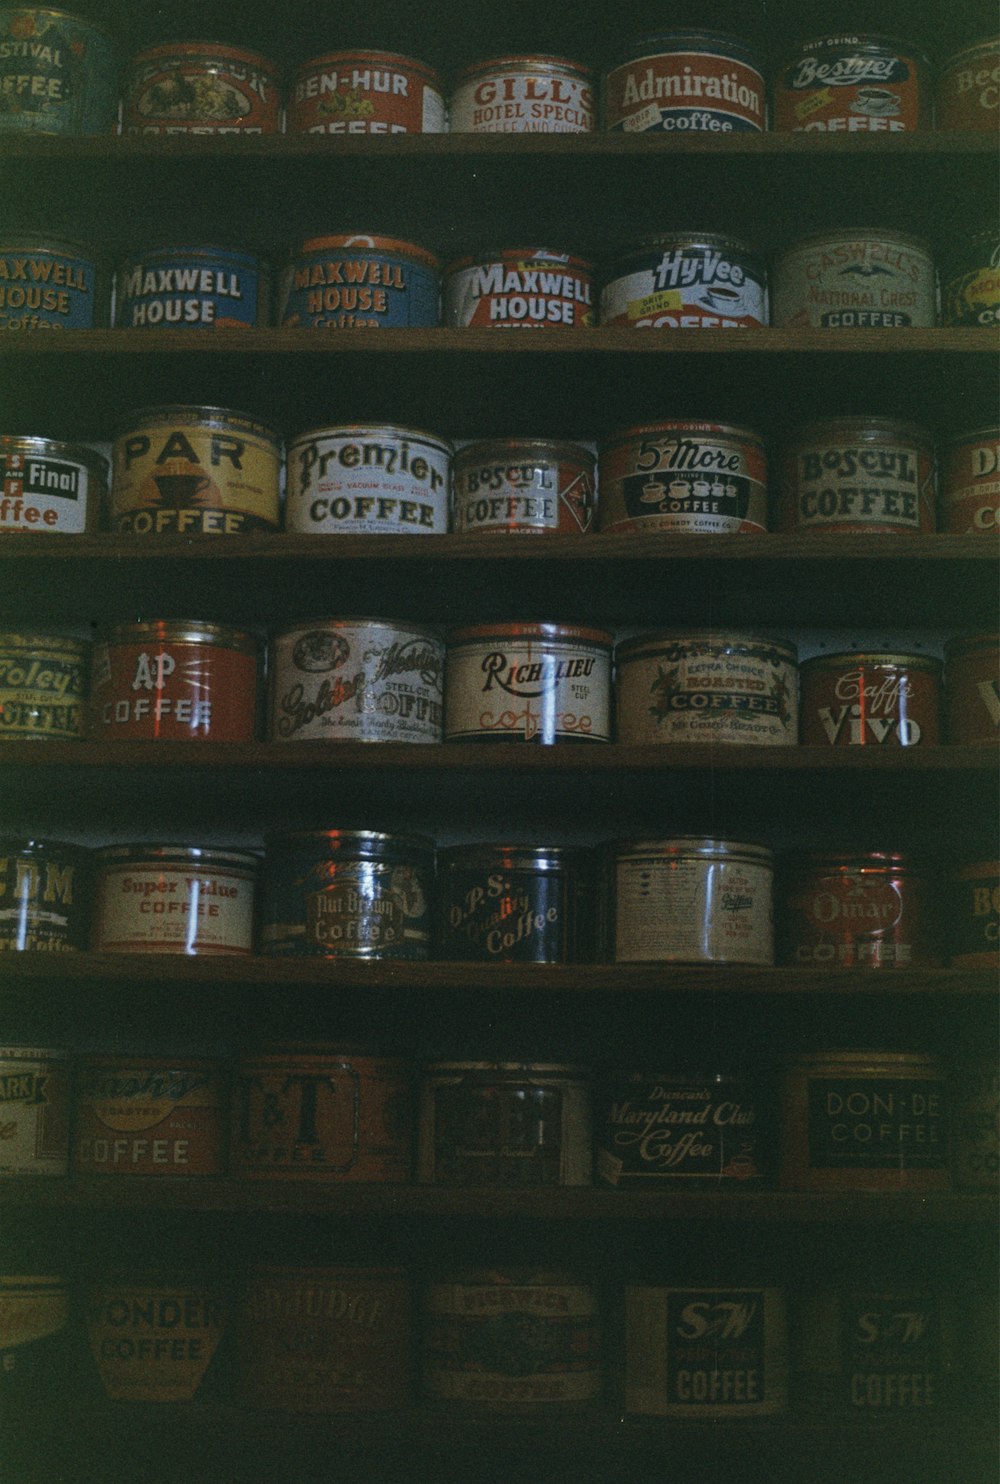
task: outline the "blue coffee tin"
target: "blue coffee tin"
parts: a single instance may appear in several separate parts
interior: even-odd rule
[[[13,236],[0,239],[0,331],[76,329],[103,326],[107,320],[107,280],[103,266],[93,256],[90,249],[68,241],[42,240],[32,237]]]
[[[309,238],[298,245],[281,277],[278,322],[284,327],[304,327],[320,329],[434,327],[440,323],[440,262],[432,253],[417,245],[394,238],[361,234],[347,234]]]
[[[223,247],[207,246],[203,247],[163,247],[132,255],[123,262],[116,275],[115,324],[117,328],[159,328],[220,329],[264,325],[268,320],[269,278],[267,266],[250,253]]]
[[[119,64],[116,47],[110,35],[90,21],[58,9],[32,6],[0,7],[0,133],[38,133],[54,135],[82,135],[114,132],[117,115]]]

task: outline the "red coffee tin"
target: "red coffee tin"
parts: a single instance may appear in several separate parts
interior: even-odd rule
[[[800,429],[783,453],[775,527],[779,531],[917,535],[935,531],[935,448],[930,435],[911,423],[895,420],[848,417],[817,422]]]
[[[595,127],[595,102],[592,74],[581,64],[561,57],[530,55],[493,58],[472,64],[457,75],[450,99],[450,133],[588,133]]]
[[[197,954],[248,954],[253,951],[254,895],[258,857],[249,852],[222,849],[148,844],[107,846],[95,853],[98,864],[93,945],[97,952],[140,952]]]
[[[940,741],[941,661],[926,655],[860,651],[819,655],[800,663],[800,742],[805,745],[868,746],[895,746],[934,745]]]
[[[938,77],[936,122],[938,130],[952,130],[996,133],[1000,116],[1000,38],[990,38],[975,43],[950,57],[945,63]]]
[[[91,686],[92,730],[106,740],[164,739],[171,740],[252,741],[255,729],[258,640],[248,632],[195,621],[156,621],[113,626],[94,650]]]
[[[948,895],[948,942],[951,965],[955,967],[997,969],[1000,950],[1000,861],[979,861],[959,867],[950,875]]]
[[[91,1351],[106,1395],[115,1401],[147,1403],[173,1403],[189,1401],[197,1394],[212,1364],[227,1324],[226,1307],[220,1292],[197,1283],[128,1282],[93,1285],[86,1293],[87,1326]]]
[[[322,54],[299,65],[293,80],[287,106],[286,127],[287,134],[362,135],[445,133],[447,121],[441,81],[437,74],[423,62],[394,52],[373,50],[346,50]]]
[[[814,853],[785,862],[778,920],[779,962],[814,967],[892,969],[932,967],[942,963],[938,929],[936,884],[904,855],[881,852],[862,854]]]
[[[446,270],[443,301],[443,320],[448,327],[547,328],[588,326],[596,323],[593,308],[593,264],[579,257],[549,248],[506,248],[477,257],[465,257],[450,264]]]
[[[1000,730],[1000,636],[992,632],[954,638],[945,647],[945,734],[948,742],[961,745],[996,744]]]
[[[411,1079],[405,1061],[348,1049],[306,1045],[241,1058],[236,1072],[230,1152],[230,1171],[243,1178],[326,1179],[378,1183],[407,1181],[410,1177],[413,1122]]]
[[[996,536],[1000,530],[1000,428],[994,427],[959,435],[947,441],[939,451],[940,467],[939,523],[941,531]]]
[[[539,439],[513,438],[473,442],[456,451],[453,462],[453,531],[465,533],[583,534],[591,530],[596,502],[595,457],[588,449],[578,444]]]
[[[748,429],[727,424],[687,421],[671,421],[632,427],[614,435],[601,446],[599,464],[601,497],[600,526],[602,532],[636,533],[665,530],[695,533],[758,533],[767,530],[767,464],[761,436]]]
[[[75,1173],[89,1175],[212,1176],[222,1172],[222,1073],[218,1064],[208,1059],[101,1056],[82,1059],[77,1070],[73,1145]]]
[[[256,53],[225,44],[192,40],[155,46],[143,50],[132,59],[125,82],[122,111],[122,134],[183,135],[272,134],[280,131],[279,78],[273,63]]]
[[[719,32],[683,30],[641,39],[631,45],[627,58],[610,69],[603,82],[604,129],[625,132],[713,133],[758,132],[766,127],[766,90],[759,59],[742,41]]]
[[[779,131],[880,132],[907,132],[929,127],[931,119],[931,95],[928,61],[911,43],[872,35],[836,34],[810,39],[800,44],[784,61],[773,86],[774,130]]]

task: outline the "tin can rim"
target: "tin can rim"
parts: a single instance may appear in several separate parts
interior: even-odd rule
[[[890,417],[857,415],[850,414],[822,419],[814,419],[795,428],[788,438],[788,446],[793,447],[801,440],[818,437],[821,433],[828,433],[836,429],[846,429],[859,435],[867,433],[873,437],[886,432],[892,435],[906,435],[933,448],[934,440],[930,432],[920,425],[907,419]]]
[[[528,261],[533,261],[540,257],[551,256],[556,267],[571,268],[583,273],[593,273],[595,266],[594,260],[571,253],[561,252],[554,248],[510,246],[508,247],[484,248],[448,262],[444,269],[446,277],[467,268],[499,262],[502,266],[506,257],[515,257]]]
[[[110,864],[121,861],[154,861],[162,860],[168,863],[173,860],[192,864],[225,865],[256,867],[260,862],[260,853],[250,850],[228,849],[224,847],[204,847],[137,843],[133,842],[99,847],[93,852],[99,864]]]
[[[629,261],[634,256],[643,254],[654,248],[673,246],[681,248],[695,248],[703,246],[735,249],[749,259],[759,260],[759,255],[754,247],[742,239],[730,237],[725,234],[679,230],[675,232],[653,235],[636,240],[614,257],[607,260],[607,268],[617,267]]]
[[[1000,425],[994,425],[953,434],[940,441],[940,447],[945,448],[951,448],[972,440],[994,439],[1000,444]]]
[[[151,405],[136,409],[115,423],[113,431],[113,440],[117,440],[127,432],[163,420],[170,421],[169,414],[175,413],[196,414],[188,422],[211,426],[218,424],[245,422],[279,448],[281,440],[277,430],[250,411],[216,406],[181,403],[166,403],[159,405]]]
[[[616,660],[635,658],[647,645],[656,647],[672,643],[686,643],[723,649],[727,652],[743,652],[752,647],[778,651],[793,664],[797,663],[798,650],[795,644],[787,640],[771,638],[758,634],[725,634],[706,629],[702,630],[659,630],[635,636],[620,642],[615,649]]]
[[[784,857],[782,864],[785,871],[792,872],[816,870],[890,870],[894,872],[924,874],[925,867],[910,853],[887,850],[871,851],[832,850],[828,851],[795,851]]]
[[[898,651],[857,649],[816,655],[802,661],[800,667],[803,671],[809,668],[817,669],[837,667],[845,662],[879,665],[903,666],[920,669],[941,670],[942,660],[935,656]]]
[[[676,836],[658,839],[642,838],[607,841],[607,848],[618,853],[624,852],[649,854],[654,853],[671,856],[692,855],[708,858],[715,856],[746,856],[766,863],[775,859],[774,850],[757,842],[742,841],[693,836]]]
[[[51,634],[28,631],[11,631],[0,631],[0,647],[17,650],[46,646],[51,649],[77,655],[82,658],[89,651],[90,640],[69,635]]]
[[[424,1075],[443,1074],[447,1072],[479,1072],[524,1077],[565,1075],[574,1079],[587,1077],[586,1069],[579,1064],[536,1062],[496,1062],[476,1060],[441,1060],[427,1063],[424,1068]]]
[[[127,1053],[87,1053],[79,1055],[77,1059],[80,1069],[91,1066],[120,1066],[143,1069],[153,1067],[174,1070],[215,1070],[221,1072],[225,1058],[193,1055],[183,1056],[143,1054],[133,1056]]]
[[[441,82],[441,73],[423,59],[408,54],[385,49],[358,47],[344,47],[311,56],[295,64],[291,76],[296,79],[308,70],[350,58],[360,58],[365,60],[402,66],[423,74],[424,78],[437,83]],[[296,107],[295,100],[290,100],[289,108]]]
[[[567,641],[597,645],[602,648],[611,646],[613,638],[612,632],[583,626],[546,621],[532,622],[504,622],[493,624],[483,624],[456,628],[446,631],[445,642],[447,646],[496,637],[508,638],[529,637],[550,641]]]
[[[278,828],[264,832],[265,845],[269,849],[285,844],[310,841],[331,841],[349,846],[354,842],[370,842],[434,853],[436,843],[432,837],[414,833],[397,833],[367,830],[310,829],[306,830],[284,829]]]
[[[350,615],[334,617],[308,617],[290,622],[273,631],[272,640],[287,638],[301,630],[317,627],[337,629],[356,627],[375,627],[388,629],[396,632],[415,635],[441,643],[441,635],[439,630],[431,626],[412,624],[405,620],[397,620],[378,616],[364,615],[356,616]]]
[[[468,455],[484,457],[476,451],[497,448],[536,450],[548,453],[550,457],[560,457],[564,455],[583,460],[592,465],[596,462],[596,455],[582,443],[568,440],[516,436],[473,439],[455,452],[454,459],[456,466]]]
[[[179,255],[185,254],[190,255],[214,253],[244,258],[255,267],[265,268],[269,265],[254,249],[242,244],[195,241],[191,242],[180,241],[162,243],[132,250],[130,254],[122,258],[116,266],[116,274],[122,272],[127,265],[162,254]]]
[[[578,59],[551,53],[499,53],[482,60],[467,64],[453,74],[453,87],[457,87],[468,80],[493,70],[509,70],[517,68],[568,72],[586,81],[594,78],[594,70]]]
[[[0,254],[11,249],[58,253],[68,256],[83,256],[89,259],[89,266],[96,268],[105,267],[106,259],[100,256],[97,248],[92,244],[69,238],[50,238],[36,237],[29,233],[20,232],[8,235],[4,233],[0,238]]]
[[[1000,634],[992,631],[983,631],[972,634],[955,636],[947,641],[944,646],[946,658],[981,648],[996,649],[1000,643]]]
[[[489,861],[495,864],[498,855],[508,855],[512,857],[508,869],[547,869],[550,861],[553,869],[584,862],[589,852],[586,847],[538,846],[527,844],[506,844],[487,842],[472,843],[441,847],[438,852],[438,863],[440,868],[471,865],[483,861]],[[515,865],[514,861],[530,858],[528,866]]]
[[[300,443],[320,438],[357,433],[386,433],[390,435],[422,440],[450,454],[454,451],[452,441],[428,430],[407,425],[375,422],[358,422],[356,423],[330,424],[307,429],[297,433],[287,441],[287,449],[289,453]]]
[[[350,1277],[357,1281],[380,1278],[404,1280],[409,1278],[410,1270],[403,1265],[393,1266],[351,1265],[347,1264],[327,1265],[311,1264],[298,1267],[286,1264],[273,1264],[259,1263],[248,1268],[247,1275],[250,1282],[267,1277],[323,1281],[330,1279]]]
[[[799,37],[790,43],[781,54],[778,66],[782,67],[789,61],[807,51],[837,42],[854,43],[858,49],[871,53],[878,52],[889,52],[905,60],[912,60],[926,69],[930,66],[928,54],[911,39],[889,34],[854,31],[846,28],[841,31],[800,33]],[[780,77],[777,81],[780,87]]]
[[[6,835],[0,837],[0,848],[6,852],[18,852],[22,854],[41,852],[52,849],[60,851],[77,853],[81,858],[89,858],[94,852],[93,848],[59,839],[30,837],[20,838]]]
[[[938,80],[939,88],[945,79],[947,72],[954,66],[959,65],[964,61],[982,53],[992,53],[1000,48],[1000,34],[993,36],[988,36],[973,42],[946,57],[940,65]]]
[[[33,5],[29,7],[33,11],[40,11],[46,15],[54,15],[92,29],[105,37],[117,48],[117,41],[110,29],[89,15],[81,15],[77,10],[68,10],[61,6],[43,5],[39,6]],[[26,6],[22,4],[4,4],[0,9],[4,12],[8,11],[23,12]]]
[[[38,434],[6,434],[0,434],[0,454],[12,445],[40,445],[38,452],[43,455],[47,449],[59,451],[64,457],[73,458],[85,464],[93,464],[97,466],[96,473],[106,475],[110,470],[110,463],[106,457],[88,444],[53,438]]]
[[[273,60],[260,52],[217,39],[209,40],[195,37],[157,43],[143,48],[128,60],[127,73],[149,62],[171,55],[190,56],[193,60],[203,55],[207,60],[237,58],[242,61],[252,61],[260,70],[268,72],[276,79],[281,74]],[[126,86],[133,80],[126,75]]]
[[[71,1054],[67,1048],[42,1047],[17,1044],[0,1044],[0,1061],[37,1060],[47,1059],[58,1060],[67,1060]]]
[[[601,442],[601,451],[607,451],[636,436],[664,431],[687,432],[738,438],[753,443],[763,451],[764,445],[763,435],[756,430],[737,424],[715,422],[693,419],[673,419],[633,425],[612,430]]]
[[[933,263],[930,240],[890,228],[867,227],[833,229],[809,234],[792,242],[776,255],[776,262],[781,263],[802,249],[829,243],[849,242],[854,240],[871,241],[885,241],[918,249]]]
[[[251,631],[199,620],[177,619],[117,623],[109,626],[101,632],[101,642],[107,645],[122,644],[148,636],[158,636],[165,642],[187,643],[199,645],[213,645],[248,653],[258,653],[263,641]]]
[[[441,260],[436,254],[420,244],[393,236],[368,232],[348,232],[313,235],[296,240],[291,251],[292,262],[299,255],[334,249],[356,249],[360,252],[382,253],[392,253],[441,272]]]
[[[789,1069],[814,1065],[823,1066],[833,1066],[839,1063],[854,1065],[871,1062],[880,1062],[894,1066],[915,1065],[934,1067],[943,1070],[943,1060],[931,1053],[893,1050],[875,1047],[863,1048],[854,1047],[846,1050],[819,1050],[800,1052],[783,1058],[783,1064]]]
[[[316,1042],[283,1040],[258,1051],[244,1050],[234,1060],[238,1071],[250,1065],[267,1064],[286,1064],[290,1061],[330,1060],[340,1058],[356,1058],[410,1066],[409,1059],[404,1056],[379,1050],[376,1043],[342,1042]]]
[[[749,63],[764,79],[760,69],[761,58],[752,45],[741,37],[729,32],[698,28],[682,28],[664,32],[645,33],[635,37],[611,55],[605,74],[605,78],[614,70],[652,54],[638,49],[655,45],[676,44],[678,53],[683,53],[686,44],[689,49],[699,43],[707,43],[699,49],[708,51],[712,46],[726,46],[736,59]]]

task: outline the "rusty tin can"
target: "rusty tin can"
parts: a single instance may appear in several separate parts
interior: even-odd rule
[[[418,1177],[422,1183],[500,1187],[590,1185],[592,1168],[589,1090],[579,1067],[538,1063],[469,1062],[439,1062],[426,1067],[421,1086],[418,1149]]]
[[[45,1392],[58,1381],[65,1384],[66,1376],[62,1374],[66,1359],[65,1341],[70,1309],[68,1285],[62,1276],[12,1274],[4,1270],[0,1275],[0,1393],[7,1402],[17,1393],[36,1404]]]
[[[251,1274],[238,1309],[235,1338],[236,1396],[242,1406],[319,1413],[389,1410],[407,1405],[412,1390],[410,1285],[404,1269],[338,1266],[317,1268],[265,1267]]]
[[[80,738],[84,735],[90,649],[89,643],[71,637],[27,632],[0,632],[0,740],[64,741]]]
[[[88,18],[58,8],[18,4],[0,8],[0,134],[43,134],[69,136],[113,133],[116,121],[119,61],[117,46],[109,33]]]
[[[585,133],[594,130],[596,121],[593,75],[582,64],[565,58],[545,55],[499,56],[474,63],[461,71],[455,80],[450,97],[450,133]]]
[[[196,1282],[108,1282],[91,1285],[84,1295],[90,1348],[105,1394],[114,1401],[145,1403],[178,1403],[192,1400],[203,1385],[227,1326],[226,1304],[220,1290]]]
[[[608,883],[610,890],[610,957],[612,962],[667,962],[700,964],[740,964],[769,966],[773,963],[772,852],[759,844],[693,837],[623,842],[608,846]]]
[[[442,740],[444,644],[433,629],[385,619],[363,617],[359,618],[303,620],[274,634],[270,648],[269,736],[273,741],[382,742],[433,743]]]
[[[603,88],[604,129],[627,132],[713,133],[758,132],[766,128],[766,90],[761,64],[754,51],[737,38],[711,31],[683,30],[652,36],[633,42],[625,59],[606,72]]]
[[[0,332],[74,330],[101,327],[107,323],[109,308],[109,278],[106,266],[91,247],[74,241],[48,239],[32,236],[4,234],[0,239]]]
[[[992,228],[957,244],[943,259],[941,269],[941,322],[944,326],[995,328],[1000,322],[1000,234]]]
[[[535,247],[512,247],[456,260],[446,268],[443,301],[443,321],[448,327],[539,328],[581,327],[594,324],[593,297],[593,263],[558,249]]]
[[[934,1057],[918,1052],[853,1050],[813,1052],[789,1061],[785,1069],[782,1090],[780,1184],[787,1189],[813,1190],[927,1191],[949,1188],[950,1098],[944,1066]]]
[[[992,37],[974,43],[948,58],[938,74],[936,105],[936,123],[938,130],[950,130],[995,133],[1000,121],[1000,37]]]
[[[595,1401],[601,1390],[599,1306],[594,1288],[567,1271],[520,1268],[458,1270],[428,1284],[424,1290],[422,1376],[424,1395],[432,1400],[460,1404],[477,1404],[493,1411],[526,1409],[532,1411]]]
[[[849,1414],[855,1419],[884,1423],[889,1416],[938,1412],[948,1403],[958,1338],[957,1307],[944,1293],[928,1289],[862,1287],[838,1290],[824,1285],[800,1295],[796,1303],[797,1358],[796,1381],[799,1402],[808,1410],[821,1410],[825,1417]]]
[[[619,644],[616,650],[617,741],[628,744],[709,742],[730,744],[791,745],[797,741],[798,702],[797,651],[791,643],[748,635],[673,631],[642,635]]]
[[[873,534],[925,534],[936,530],[936,474],[934,442],[926,431],[903,420],[848,417],[815,422],[799,430],[783,452],[775,529],[780,531]]]
[[[582,962],[590,959],[593,899],[589,853],[583,850],[521,845],[474,844],[443,849],[438,854],[438,956],[445,960],[508,963],[535,962]]]
[[[942,963],[938,911],[937,883],[906,856],[887,852],[852,854],[815,853],[789,860],[784,867],[779,917],[779,962],[813,967],[895,969],[934,967]]]
[[[70,1106],[70,1075],[65,1051],[57,1049],[4,1045],[0,1047],[0,1176],[23,1176],[65,1175],[68,1169]]]
[[[369,831],[318,830],[314,831],[276,831],[268,836],[261,934],[262,952],[272,956],[312,956],[359,959],[426,959],[429,953],[433,883],[433,841],[426,837]]]
[[[832,34],[810,39],[798,45],[782,62],[773,88],[774,126],[775,131],[878,132],[910,132],[930,127],[931,119],[931,91],[928,59],[911,43],[865,34]]]
[[[210,1176],[220,1174],[223,1168],[222,1077],[220,1065],[208,1059],[101,1056],[83,1058],[77,1069],[73,1147],[75,1173],[90,1175]]]
[[[786,1410],[788,1381],[787,1321],[784,1293],[774,1287],[669,1287],[628,1285],[625,1289],[625,1408],[629,1413],[721,1421],[776,1415]]]
[[[145,952],[199,955],[246,954],[253,952],[254,898],[258,858],[253,852],[173,845],[135,844],[105,847],[94,854],[98,864],[93,945],[96,952]]]
[[[440,261],[424,247],[393,237],[355,233],[310,237],[294,245],[289,263],[280,276],[277,322],[280,326],[318,329],[435,327],[440,321]]]
[[[947,941],[950,963],[953,967],[997,969],[1000,950],[1000,861],[983,860],[957,867],[950,873],[948,885],[948,908]]]
[[[928,244],[920,239],[885,229],[857,228],[818,234],[799,240],[779,255],[774,267],[772,282],[773,324],[778,327],[862,328],[935,327],[937,299],[935,268]]]
[[[252,741],[255,735],[257,674],[259,642],[250,632],[197,621],[155,621],[114,625],[107,631],[94,650],[91,683],[92,733],[106,740],[171,740]]]
[[[672,421],[627,428],[606,441],[600,449],[601,532],[632,533],[663,530],[696,533],[757,533],[767,530],[767,468],[764,446],[758,433],[733,425],[688,421]]]
[[[141,535],[170,533],[208,535],[278,529],[279,521],[280,444],[277,433],[248,414],[214,407],[170,405],[150,408],[129,417],[114,440],[112,452],[113,469],[110,508],[112,529]]]
[[[242,1178],[328,1179],[374,1183],[403,1182],[410,1178],[412,1158],[412,1087],[407,1063],[398,1058],[378,1056],[365,1051],[322,1045],[302,1045],[241,1057],[236,1070],[230,1148],[230,1171]]]
[[[945,735],[949,743],[963,745],[995,744],[1000,734],[1000,634],[984,633],[954,638],[945,645]]]
[[[1000,1073],[994,1056],[959,1059],[955,1067],[953,1081],[954,1118],[952,1144],[952,1177],[957,1189],[996,1191],[1000,1177]]]
[[[449,479],[452,444],[430,433],[396,425],[354,424],[319,428],[301,434],[288,445],[285,530],[310,534],[379,534],[424,535],[445,533],[448,529]]]
[[[0,951],[61,952],[87,949],[90,928],[89,850],[60,841],[0,838]]]
[[[456,452],[453,464],[453,529],[458,533],[521,534],[583,534],[591,530],[596,502],[595,457],[588,449],[578,444],[539,439],[507,438],[469,443]]]
[[[768,1130],[761,1089],[745,1075],[697,1069],[690,1073],[677,1069],[658,1073],[650,1071],[614,1071],[599,1077],[594,1097],[595,1177],[598,1183],[624,1189],[636,1189],[713,1184],[725,1188],[760,1185],[768,1160]]]
[[[127,70],[123,97],[121,132],[126,135],[260,135],[280,132],[280,79],[272,61],[254,52],[222,43],[187,40],[149,47],[133,57]]]
[[[959,435],[945,442],[939,451],[940,467],[939,524],[943,532],[995,535],[1000,531],[1000,428],[993,427]]]
[[[93,534],[97,529],[109,482],[109,467],[106,459],[88,446],[35,436],[0,435],[0,533],[51,531],[55,535]]]
[[[155,247],[127,257],[116,274],[115,325],[119,328],[158,328],[221,329],[262,326],[268,323],[270,279],[269,266],[255,255],[230,246]]]
[[[607,267],[600,296],[600,325],[661,329],[743,329],[768,325],[768,299],[766,274],[762,261],[742,242],[714,233],[664,235],[639,244]]]
[[[422,61],[393,52],[361,49],[331,52],[305,60],[298,67],[291,83],[287,105],[286,126],[287,134],[372,135],[442,133],[448,128],[441,81],[437,73]]]
[[[818,655],[800,664],[800,740],[804,745],[867,746],[895,746],[936,745],[940,740],[942,661],[927,655],[862,651]]]

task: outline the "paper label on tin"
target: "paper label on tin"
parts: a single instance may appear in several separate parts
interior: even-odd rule
[[[995,535],[1000,528],[1000,439],[995,435],[988,434],[980,437],[971,436],[945,451],[941,483],[940,509],[942,530],[957,533],[975,533]]]
[[[378,240],[358,236],[341,245],[302,253],[282,274],[278,319],[281,327],[338,328],[398,328],[438,326],[440,315],[440,288],[438,272],[432,265],[378,247]]]
[[[371,53],[339,53],[302,67],[288,103],[286,132],[338,135],[377,135],[445,132],[446,126],[444,102],[436,88],[423,81],[423,69],[402,58]]]
[[[55,740],[82,737],[85,719],[83,702],[86,696],[86,646],[81,643],[76,651],[67,646],[47,649],[44,638],[36,645],[11,647],[4,652],[0,647],[0,738],[50,737]]]
[[[59,534],[79,534],[85,531],[91,502],[99,500],[100,488],[92,489],[88,466],[65,455],[40,455],[12,450],[3,453],[4,440],[0,439],[0,530],[54,531]]]
[[[489,640],[457,644],[447,652],[446,741],[489,736],[500,739],[550,742],[559,739],[588,738],[599,741],[610,741],[610,658],[589,645],[556,640],[500,637],[493,645]]]
[[[615,958],[618,962],[662,961],[736,963],[767,965],[773,964],[773,938],[771,896],[772,872],[763,865],[733,860],[708,861],[650,856],[630,856],[617,863]]]
[[[592,305],[592,284],[590,272],[572,263],[568,254],[537,250],[523,254],[508,253],[498,258],[451,271],[444,289],[444,321],[449,326],[536,328],[592,325],[595,321]]]
[[[93,656],[91,705],[92,725],[100,727],[105,738],[209,739],[219,741],[251,741],[254,735],[257,665],[256,655],[220,644],[203,644],[151,637],[147,642],[131,643],[120,642],[98,646]]]
[[[395,534],[414,535],[442,533],[448,530],[449,454],[447,446],[405,429],[389,428],[328,429],[296,442],[288,451],[285,529],[310,533]]]
[[[256,135],[278,132],[280,96],[276,78],[260,69],[249,55],[236,51],[227,56],[219,49],[201,55],[197,46],[179,44],[175,53],[156,56],[132,66],[123,98],[123,134]]]
[[[74,1140],[74,1166],[80,1174],[202,1175],[219,1173],[221,1164],[220,1085],[218,1072],[212,1068],[176,1068],[167,1063],[154,1067],[134,1066],[124,1063],[111,1067],[84,1065],[79,1072],[76,1097],[77,1113]]]
[[[0,1048],[0,1176],[19,1175],[66,1175],[68,1166],[70,1088],[68,1069],[64,1063],[26,1055],[16,1055],[12,1049]]]
[[[260,265],[238,253],[193,251],[170,254],[161,251],[141,259],[131,259],[119,274],[116,283],[115,325],[121,328],[156,328],[173,326],[204,329],[255,326],[262,320],[266,297]]]
[[[65,254],[54,249],[39,248],[35,250],[6,248],[0,242],[0,331],[48,330],[91,328],[96,324],[96,270],[93,262]]]
[[[765,87],[762,75],[737,57],[709,50],[690,51],[678,48],[667,53],[646,55],[610,70],[605,81],[605,125],[608,130],[720,133],[762,131],[765,123]]]
[[[421,1179],[437,1184],[505,1186],[589,1184],[591,1160],[587,1094],[581,1083],[542,1085],[499,1075],[492,1081],[482,1074],[452,1078],[447,1073],[430,1077],[424,1088],[420,1168]]]
[[[775,130],[846,132],[901,132],[919,129],[926,109],[921,107],[921,84],[914,59],[890,53],[878,54],[846,36],[827,39],[804,51],[781,75],[774,88],[774,126]]]
[[[228,866],[216,869],[206,865],[178,865],[136,862],[125,865],[114,864],[103,869],[99,892],[96,947],[98,951],[139,952],[150,949],[183,953],[252,952],[253,945],[254,876]]]
[[[6,1374],[20,1366],[23,1358],[17,1352],[59,1332],[68,1322],[68,1297],[65,1289],[51,1281],[12,1277],[0,1279],[0,1373]]]
[[[707,641],[686,643],[682,640],[646,654],[636,654],[620,660],[618,682],[618,741],[630,743],[712,741],[766,745],[789,745],[797,741],[797,678],[795,665],[785,653],[770,646],[735,640],[715,645]]]
[[[924,1410],[941,1404],[939,1390],[943,1377],[943,1347],[938,1308],[931,1298],[883,1293],[850,1293],[842,1300],[840,1348],[842,1387],[841,1401],[858,1410],[885,1412]]]
[[[712,1177],[732,1182],[760,1177],[758,1113],[747,1088],[670,1080],[657,1081],[637,1076],[615,1083],[596,1116],[597,1172],[605,1184],[634,1186],[656,1181]]]
[[[947,1108],[943,1083],[927,1079],[844,1079],[813,1077],[807,1082],[807,1103],[809,1166],[812,1170],[893,1169],[937,1170],[946,1168],[948,1147]]]
[[[451,133],[580,133],[592,131],[595,121],[593,91],[588,80],[563,69],[552,68],[521,71],[513,69],[499,71],[464,81],[457,86],[451,98]]]
[[[454,527],[455,531],[586,532],[592,525],[596,500],[593,476],[593,462],[550,457],[530,450],[520,452],[515,442],[506,452],[467,447],[456,460],[454,475]]]
[[[117,58],[114,43],[102,30],[71,14],[41,6],[16,5],[0,11],[0,133],[40,133],[65,136],[110,133],[114,126],[117,97]]]
[[[114,1400],[166,1402],[188,1401],[195,1395],[214,1356],[225,1329],[226,1319],[221,1299],[205,1290],[139,1287],[92,1290],[87,1298],[87,1324],[91,1351],[106,1394]]]
[[[915,245],[886,238],[860,237],[812,243],[788,250],[775,267],[773,281],[773,322],[777,327],[858,328],[934,327],[937,305],[934,265],[929,256]]]
[[[710,425],[689,424],[640,429],[601,452],[602,531],[676,530],[697,533],[764,532],[767,527],[767,471],[762,447],[755,442]]]
[[[881,441],[874,445],[825,442],[794,448],[792,495],[795,503],[796,523],[800,529],[834,529],[841,527],[909,532],[934,529],[933,503],[934,487],[933,462],[918,444]]]
[[[86,948],[89,928],[85,883],[79,882],[77,862],[61,854],[57,847],[48,847],[45,855],[19,854],[16,849],[0,857],[0,951],[62,952]]]
[[[996,131],[1000,101],[1000,88],[997,81],[1000,70],[1000,59],[995,44],[986,44],[954,59],[939,76],[936,117],[936,127],[940,130],[975,131]]]
[[[212,425],[187,418],[141,426],[115,439],[110,511],[114,530],[138,533],[228,534],[241,531],[277,529],[279,521],[279,452],[276,444],[237,421]]]
[[[648,260],[611,277],[601,292],[601,324],[640,328],[747,328],[767,325],[767,300],[763,271],[720,246],[691,244],[650,250]]]

